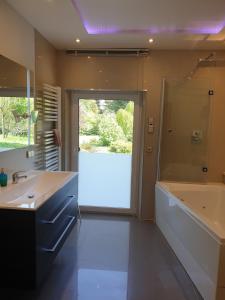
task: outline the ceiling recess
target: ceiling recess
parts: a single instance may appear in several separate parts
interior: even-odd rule
[[[145,56],[149,55],[150,50],[146,48],[140,49],[127,49],[123,48],[121,49],[77,49],[72,49],[66,50],[66,54],[68,55],[77,56]]]

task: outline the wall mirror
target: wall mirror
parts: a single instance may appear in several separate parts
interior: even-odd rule
[[[31,71],[9,59],[1,55],[0,56],[0,152],[7,151],[18,148],[22,148],[34,144],[34,125],[37,118],[38,112],[34,110],[34,75]]]

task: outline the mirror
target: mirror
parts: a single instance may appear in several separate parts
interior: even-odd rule
[[[34,124],[37,119],[38,112],[34,110],[34,78],[33,73],[24,67],[5,57],[0,54],[0,152],[18,148],[22,148],[34,144]]]

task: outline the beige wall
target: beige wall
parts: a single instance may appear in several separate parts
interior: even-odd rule
[[[50,85],[55,85],[57,84],[56,79],[56,50],[39,32],[35,31],[35,78],[36,88],[41,88],[43,83],[52,84]]]
[[[197,65],[198,59],[206,57],[210,51],[152,51],[149,57],[139,58],[97,57],[89,59],[86,57],[75,57],[67,56],[62,52],[58,52],[58,83],[62,88],[71,89],[119,89],[123,90],[144,89],[149,90],[145,95],[146,100],[145,111],[145,125],[149,116],[153,117],[156,125],[156,129],[153,135],[147,133],[147,126],[145,126],[143,175],[142,192],[143,201],[142,206],[142,216],[146,219],[154,219],[154,187],[156,176],[159,119],[160,101],[162,78],[169,80],[180,80],[190,72]],[[225,111],[225,103],[224,98],[225,94],[224,81],[224,68],[214,70],[214,74],[210,73],[212,78],[216,77],[215,82],[215,95],[213,99],[212,116],[212,123],[209,140],[210,146],[208,179],[215,181],[221,181],[221,172],[225,171],[225,129],[223,118]],[[147,153],[146,151],[147,146],[153,146],[153,153]],[[225,52],[217,52],[218,56],[225,57]]]
[[[18,63],[26,67],[31,70],[34,70],[34,31],[32,26],[24,20],[22,16],[21,16],[3,0],[0,0],[0,54],[1,54]]]
[[[22,66],[18,64],[13,61],[8,59],[0,54],[0,87],[9,88],[26,88],[27,84],[27,69]]]
[[[149,145],[153,146],[153,153],[149,154],[144,150],[143,182],[142,186],[143,192],[143,199],[142,214],[144,218],[154,218],[154,186],[156,175],[156,165],[158,138],[158,128],[161,86],[163,76],[168,80],[174,79],[179,80],[193,69],[197,62],[198,58],[206,57],[209,53],[208,51],[152,51],[150,56],[145,58],[111,58],[101,57],[89,59],[86,57],[67,57],[60,51],[57,58],[55,48],[37,32],[34,38],[34,29],[4,1],[0,0],[0,53],[32,70],[36,67],[36,82],[38,87],[44,82],[55,85],[57,83],[64,88],[81,89],[117,89],[126,90],[147,89],[148,91],[145,95],[146,100],[145,111],[145,124],[149,116],[155,117],[156,129],[153,135],[148,134],[145,126],[145,148]],[[225,170],[225,128],[224,124],[225,106],[225,90],[224,86],[225,68],[215,68],[210,70],[214,79],[215,95],[213,98],[212,113],[212,120],[209,138],[209,166],[208,179],[211,181],[221,181],[221,175]],[[13,153],[16,162],[21,160],[23,167],[26,163],[25,152],[23,150]],[[8,152],[0,155],[0,164],[4,165],[5,162],[9,162],[11,156]],[[219,56],[224,57],[225,52],[216,52]],[[17,163],[14,163],[14,168],[20,167]],[[58,61],[58,67],[56,70],[56,58]]]
[[[93,57],[90,59],[87,57],[82,57],[68,56],[64,55],[64,52],[58,52],[57,63],[58,84],[64,89],[76,89],[87,90],[92,89],[129,90],[133,90],[142,89],[143,81],[142,82],[143,66],[143,60],[139,58],[132,58],[128,57],[124,58],[119,57],[115,58],[98,57]],[[63,105],[62,109],[64,122],[64,133],[63,138],[64,152],[65,169],[69,169],[69,159],[70,154],[68,142],[70,138],[70,125],[68,121],[71,110],[69,99],[62,93],[63,97],[62,101]]]
[[[41,84],[44,82],[51,84],[56,84],[56,51],[51,44],[47,41],[38,33],[34,34],[34,29],[18,14],[7,4],[2,0],[0,0],[0,54],[5,56],[31,70],[35,71],[35,61],[36,63],[36,76],[37,84]],[[4,167],[10,170],[28,169],[33,168],[33,159],[26,158],[26,149],[19,149],[0,153],[0,167]],[[15,78],[10,78],[14,83],[18,80]]]
[[[208,181],[222,181],[222,173],[225,172],[225,67],[219,67],[217,68],[213,68],[212,72],[213,80],[213,84],[215,91],[215,96],[213,96],[212,114],[211,123],[210,137],[209,150],[209,170]],[[225,59],[225,53],[224,56]]]
[[[180,80],[192,71],[196,64],[199,58],[204,58],[210,53],[207,51],[152,51],[150,57],[146,58],[144,80],[147,80],[150,87],[150,91],[149,95],[147,113],[154,116],[158,121],[159,115],[159,104],[161,88],[161,81],[163,77],[167,79],[167,81],[174,80]],[[219,68],[211,68],[200,72],[202,73],[197,75],[201,78],[210,78],[212,85],[215,89],[215,94],[212,98],[212,115],[211,126],[209,134],[209,155],[208,160],[209,164],[208,179],[210,181],[221,181],[221,174],[225,169],[225,159],[224,155],[225,151],[225,128],[224,124],[225,106],[224,96],[225,92],[224,77],[225,79],[225,70],[224,66]],[[153,211],[154,204],[152,196],[154,192],[154,182],[156,166],[157,150],[158,137],[156,133],[153,137],[145,132],[145,145],[151,144],[154,145],[154,150],[153,155],[149,155],[145,154],[144,159],[143,201],[144,209],[153,217],[154,209]],[[216,52],[217,58],[225,58],[225,51],[220,51]],[[149,194],[152,197],[149,199]]]
[[[209,132],[208,128],[210,123],[210,107],[215,101],[216,96],[208,96],[209,89],[215,89],[213,81],[214,67],[204,66],[196,69],[192,74],[177,80],[166,80],[165,105],[163,123],[163,129],[161,153],[161,178],[167,180],[197,182],[203,182],[207,181],[207,173],[202,172],[202,166],[208,166],[208,152]],[[194,130],[201,130],[202,137],[199,142],[193,141],[192,136]]]
[[[34,59],[34,31],[31,25],[29,24],[17,13],[4,1],[0,0],[0,54],[33,71],[35,66]],[[10,170],[17,170],[30,169],[33,165],[33,159],[26,159],[26,149],[20,149],[16,150],[2,152],[0,154],[0,166],[4,167]]]
[[[64,55],[64,52],[58,52],[58,81],[63,88],[80,89],[110,89],[133,90],[142,89],[143,83],[141,75],[143,66],[142,59],[135,57],[91,57],[90,59],[87,57],[77,57]]]
[[[3,168],[5,168],[5,170],[10,176],[14,171],[23,170],[29,170],[33,168],[33,158],[26,158],[26,154],[27,148],[20,148],[22,149],[17,149],[1,152],[0,153],[0,166]]]
[[[35,31],[35,83],[36,91],[37,95],[42,93],[43,89],[43,84],[49,84],[55,86],[57,85],[56,74],[57,76],[56,65],[56,57],[57,53],[55,48],[37,31]],[[52,130],[56,124],[53,122],[46,122],[42,121],[37,123],[36,127],[37,131],[48,130]]]

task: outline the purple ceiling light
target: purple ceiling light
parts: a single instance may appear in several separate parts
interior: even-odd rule
[[[146,27],[141,28],[137,29],[132,28],[126,29],[122,28],[122,26],[118,26],[110,24],[108,25],[101,25],[101,22],[94,22],[90,23],[89,18],[89,14],[82,5],[82,1],[78,0],[71,0],[82,22],[84,27],[88,34],[93,35],[99,35],[122,34],[133,34],[137,33],[144,34],[150,34],[169,33],[206,34],[218,34],[224,28],[225,24],[225,16],[223,21],[219,21],[197,22],[190,22],[190,24],[186,26],[180,26],[182,27],[174,26],[167,26],[163,25],[159,26],[154,26],[152,25],[146,28]]]
[[[187,31],[198,34],[216,34],[220,33],[223,29],[225,25],[225,21],[220,21],[218,22],[207,22],[209,23],[203,22],[205,23],[201,22],[195,23],[191,26],[188,28],[186,28]]]

